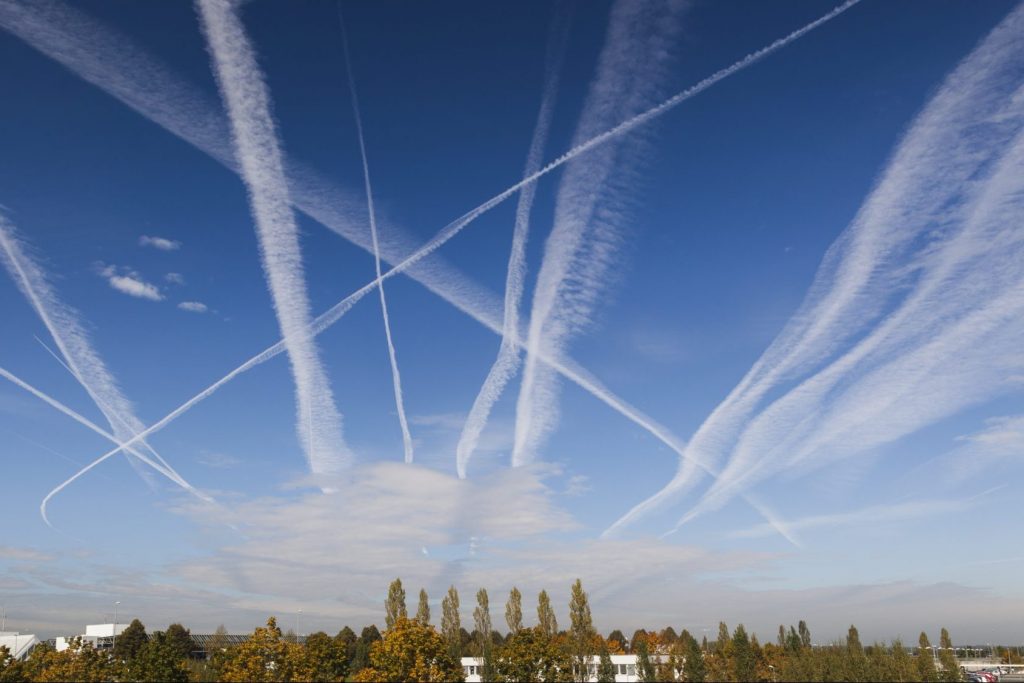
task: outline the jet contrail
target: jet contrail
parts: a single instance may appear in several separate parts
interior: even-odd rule
[[[204,143],[210,143],[210,155],[218,158],[217,126],[207,117],[202,124],[190,129],[182,118],[168,120],[169,112],[183,112],[181,98],[190,103],[188,87],[169,77],[161,67],[129,45],[134,58],[144,64],[153,83],[160,83],[180,98],[168,100],[150,98],[154,87],[148,82],[126,81],[116,53],[104,55],[105,59],[96,59],[74,32],[68,32],[69,26],[94,36],[100,30],[104,38],[123,48],[125,40],[80,15],[68,15],[68,9],[58,7],[60,21],[45,22],[30,13],[26,14],[9,1],[0,3],[0,23],[40,50],[169,130],[207,152]],[[737,72],[753,64],[840,15],[861,0],[848,0],[830,12],[642,113],[568,151],[544,167],[452,222],[431,240],[382,275],[379,281],[403,272],[410,271],[468,224],[524,187],[590,149],[646,123]],[[662,425],[607,389],[595,377],[569,358],[555,358],[541,351],[541,359],[679,454],[683,454],[683,442]],[[501,335],[502,327],[492,307],[482,304],[478,289],[458,274],[458,286],[448,287],[443,279],[433,277],[427,271],[417,273],[421,282],[496,333]],[[280,353],[285,348],[284,339],[250,359],[138,435],[145,436],[159,430],[238,375]],[[318,334],[338,320],[360,299],[377,286],[377,279],[336,304],[313,322],[313,334]],[[308,215],[341,232],[344,222],[329,211],[319,211],[326,205],[315,200],[317,193],[310,189]],[[99,457],[91,466],[119,452],[119,447]],[[522,350],[525,335],[520,331],[515,341]],[[711,473],[715,472],[701,461],[698,465]],[[62,49],[67,44],[71,46],[70,55]],[[66,485],[80,476],[80,472],[62,485]],[[205,131],[208,138],[196,138]],[[164,88],[154,88],[157,93],[165,92]],[[233,160],[224,164],[233,169]],[[54,5],[48,5],[48,11],[54,11]]]
[[[329,383],[309,328],[311,320],[297,227],[293,213],[276,131],[272,120],[270,96],[250,42],[232,0],[197,0],[196,5],[230,122],[242,177],[248,191],[266,278],[288,354],[296,387],[297,431],[312,472],[316,474],[331,474],[350,464],[352,456],[342,438],[342,418],[335,406]]]
[[[130,449],[130,444],[120,442],[117,437],[104,430],[83,416],[24,381],[0,366],[0,376],[32,394],[89,429],[118,445],[118,451]],[[140,453],[134,453],[134,455],[169,479],[205,502],[215,502],[211,498],[194,487],[172,470]],[[45,522],[53,528],[47,516],[46,507],[50,499],[71,480],[46,496],[41,504],[40,511]],[[96,461],[86,466],[81,473],[90,470],[100,462]],[[135,436],[136,441],[142,437]]]
[[[96,404],[108,422],[119,444],[143,430],[145,425],[135,416],[132,404],[122,393],[115,379],[93,347],[86,331],[81,325],[79,314],[60,299],[52,286],[48,275],[30,254],[30,250],[9,220],[0,213],[0,259],[13,280],[43,323],[63,356],[63,364]],[[175,471],[147,442],[142,440],[141,444],[166,470]],[[142,474],[137,461],[129,457],[129,462]],[[139,458],[137,449],[131,448],[126,453]]]
[[[614,262],[629,217],[626,196],[631,189],[625,179],[637,172],[646,146],[631,140],[629,145],[608,144],[569,165],[563,173],[556,200],[553,229],[547,239],[534,293],[527,338],[527,352],[516,410],[512,466],[531,464],[559,421],[560,386],[557,374],[537,360],[542,349],[555,357],[565,355],[571,340],[588,329],[598,298],[608,283],[609,269]],[[679,27],[680,3],[620,1],[613,4],[606,37],[575,133],[574,144],[582,143],[613,124],[647,109],[663,89]]]
[[[381,260],[377,224],[362,122],[355,80],[350,56],[347,32],[339,3],[339,18],[346,69],[362,162],[367,204],[375,267],[386,340],[391,368],[394,397],[403,440],[405,463],[412,463],[414,457],[413,444],[405,411],[401,381],[393,339],[382,277]]]
[[[524,187],[520,192],[516,210],[511,250],[507,268],[502,336],[498,354],[473,404],[462,430],[456,450],[456,464],[458,476],[465,479],[467,464],[476,448],[494,405],[511,379],[519,369],[521,356],[515,340],[520,326],[520,309],[526,274],[526,251],[531,213],[537,185],[533,183]],[[536,172],[541,166],[553,115],[568,36],[568,10],[559,6],[553,19],[548,42],[542,98],[523,174],[528,176]]]
[[[713,463],[736,447],[740,435],[767,395],[785,382],[805,378],[840,347],[877,321],[880,313],[893,305],[894,293],[903,292],[917,270],[906,266],[925,236],[932,239],[960,229],[986,170],[995,163],[1021,126],[1019,64],[1024,54],[1018,36],[1024,28],[1024,8],[1017,8],[952,73],[914,121],[872,193],[851,224],[828,251],[804,303],[777,338],[732,392],[708,417],[686,449],[688,454]],[[666,487],[631,510],[606,531],[606,535],[681,497],[695,482],[699,473],[692,464],[681,460],[678,473]]]

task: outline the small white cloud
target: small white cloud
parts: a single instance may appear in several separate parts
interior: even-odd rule
[[[113,275],[108,277],[108,282],[112,288],[116,290],[134,297],[146,299],[154,301],[160,301],[164,298],[157,287],[152,284],[139,279],[133,275]]]
[[[572,475],[567,483],[564,493],[567,496],[579,496],[590,491],[591,487],[589,483],[589,478],[585,475]]]
[[[161,237],[143,235],[139,239],[139,245],[143,247],[152,247],[164,251],[174,251],[180,249],[181,242]]]
[[[165,275],[165,280],[169,283],[179,285],[185,285],[185,280],[184,276],[179,273],[174,272],[170,272]]]
[[[207,305],[201,302],[193,301],[183,301],[178,304],[176,308],[186,311],[198,313],[204,313],[208,311]]]
[[[196,459],[198,463],[214,469],[229,469],[237,466],[242,462],[239,458],[219,452],[213,451],[201,451],[199,455]]]

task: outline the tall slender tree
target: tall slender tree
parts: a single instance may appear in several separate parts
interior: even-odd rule
[[[642,638],[635,646],[637,653],[636,673],[638,681],[647,682],[652,682],[657,680],[655,669],[651,661],[646,639]]]
[[[442,617],[441,628],[443,636],[453,657],[457,659],[461,656],[462,651],[461,634],[460,606],[458,592],[454,586],[450,586],[446,596],[442,601]]]
[[[389,586],[388,595],[385,602],[385,614],[386,629],[391,629],[397,621],[398,618],[407,618],[406,595],[400,579],[396,578]]]
[[[477,606],[474,610],[474,626],[480,640],[479,645],[484,662],[483,663],[482,680],[489,681],[493,679],[493,642],[491,637],[492,629],[491,618],[489,610],[489,598],[485,588],[480,588],[477,593]]]
[[[943,627],[940,634],[940,644],[939,661],[942,667],[941,680],[949,682],[958,682],[962,680],[962,676],[949,633],[947,629]]]
[[[416,618],[416,621],[422,625],[426,626],[430,625],[430,610],[427,591],[421,588],[419,595],[419,599]]]
[[[934,663],[930,642],[926,633],[922,631],[919,637],[919,648],[916,661],[918,674],[921,681],[932,682],[937,680],[937,674]]]
[[[551,637],[555,636],[558,632],[557,621],[555,614],[551,606],[550,599],[545,589],[541,591],[538,596],[538,605],[537,609],[538,619],[538,624],[541,630],[546,636]]]
[[[800,620],[798,626],[798,631],[802,648],[812,648],[812,641],[810,632],[805,620]]]
[[[683,667],[684,679],[689,682],[703,683],[706,679],[707,673],[704,660],[704,654],[699,643],[689,632],[684,630],[681,639],[685,641],[685,657]]]
[[[508,600],[506,604],[505,617],[511,635],[517,634],[522,628],[522,597],[520,592],[516,587],[512,587]]]
[[[582,586],[581,580],[577,578],[571,589],[571,596],[569,604],[570,624],[570,633],[575,681],[588,681],[588,664],[592,649],[595,634],[588,597]]]
[[[739,624],[735,629],[732,639],[732,662],[733,680],[740,681],[751,681],[756,679],[756,661],[750,640],[743,624]]]

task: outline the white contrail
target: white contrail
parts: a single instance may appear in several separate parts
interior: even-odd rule
[[[0,1],[0,22],[32,45],[143,114],[220,160],[216,135],[219,119],[207,117],[192,130],[186,125],[188,108],[182,110],[182,101],[191,103],[188,88],[172,78],[149,58],[129,45],[135,60],[141,60],[153,82],[162,84],[181,97],[168,100],[151,98],[152,92],[162,93],[165,89],[122,78],[123,66],[116,52],[98,60],[67,26],[71,26],[90,35],[99,34],[121,48],[126,41],[84,17],[58,6],[59,21],[41,21],[36,15],[10,11],[18,6]],[[807,34],[857,4],[861,0],[848,0],[830,12],[631,119],[566,152],[554,161],[450,223],[437,235],[382,276],[381,281],[403,272],[417,273],[418,280],[497,334],[503,333],[496,307],[484,304],[486,297],[459,273],[454,278],[455,283],[414,268],[476,218],[496,206],[516,192],[579,155],[656,118],[690,98]],[[681,455],[684,442],[659,423],[607,389],[597,379],[570,358],[555,358],[542,351],[540,359]],[[158,431],[238,375],[284,351],[284,339],[239,366],[144,431],[140,437]],[[378,284],[376,279],[332,307],[314,321],[314,335],[329,327]],[[343,214],[326,210],[316,189],[298,200],[312,217],[342,233]],[[115,448],[89,465],[93,466],[120,451]],[[515,340],[518,347],[524,348],[524,334],[520,332]],[[185,118],[168,120],[169,112],[180,112]],[[64,487],[84,473],[79,472],[60,486]],[[206,130],[210,137],[195,137]],[[702,461],[698,465],[713,473]],[[233,169],[233,161],[223,163]],[[71,45],[70,54],[62,48]]]
[[[963,302],[933,288],[941,282],[955,290],[963,281],[959,271],[966,262],[949,259],[958,253],[957,248],[941,250],[950,234],[972,235],[986,219],[970,213],[978,208],[972,200],[985,194],[983,184],[993,166],[1022,127],[1020,64],[1024,54],[1019,36],[1024,27],[1024,8],[1017,8],[954,71],[912,125],[877,186],[853,222],[829,250],[804,304],[780,335],[721,405],[710,415],[687,447],[687,452],[713,461],[739,447],[739,438],[753,427],[750,420],[763,403],[764,397],[784,383],[812,375],[847,342],[878,321],[879,313],[895,304],[894,295],[917,285],[887,326],[883,324],[843,363],[815,379],[811,387],[820,385],[884,339],[907,346],[916,335],[919,343],[942,330],[940,312]],[[679,498],[695,482],[697,470],[683,461],[676,476],[665,488],[633,509],[608,530],[613,531]],[[890,336],[911,313],[920,316],[902,329],[904,337]],[[990,190],[1001,188],[1007,176],[1004,172]],[[1012,168],[1012,157],[1004,158],[1003,168]],[[765,410],[764,425],[776,414]],[[938,299],[922,307],[927,295]],[[934,250],[946,255],[928,260]],[[814,412],[808,408],[802,417],[810,419]],[[968,308],[978,305],[976,298],[967,303]],[[964,231],[969,217],[975,224]],[[776,436],[796,436],[796,431]]]
[[[197,8],[210,51],[217,79],[230,120],[241,174],[248,191],[265,273],[280,328],[284,338],[296,387],[297,413],[297,432],[313,474],[335,473],[351,462],[352,457],[342,438],[341,416],[335,406],[328,380],[309,329],[311,320],[296,222],[293,214],[276,131],[271,115],[271,99],[254,53],[232,0],[197,0]]]
[[[391,368],[394,397],[403,440],[405,463],[412,463],[414,457],[413,444],[405,411],[401,381],[393,339],[382,277],[381,260],[375,209],[359,103],[349,49],[348,38],[343,17],[339,5],[339,19],[348,80],[362,162],[367,204],[375,267],[386,340]]]
[[[467,464],[476,448],[494,406],[507,384],[519,369],[521,356],[515,340],[520,326],[520,309],[526,274],[526,247],[529,235],[530,217],[537,187],[534,183],[524,187],[520,192],[516,210],[512,242],[507,269],[502,334],[498,355],[476,397],[462,430],[456,450],[456,464],[458,476],[465,479]],[[567,12],[558,9],[549,36],[542,98],[523,174],[528,176],[536,172],[541,166],[555,106],[568,32]]]
[[[560,384],[551,369],[537,361],[542,350],[557,357],[565,354],[571,340],[588,328],[597,299],[605,287],[629,217],[626,196],[629,190],[624,179],[636,173],[644,152],[635,138],[628,144],[606,145],[569,165],[564,172],[557,195],[553,228],[545,244],[544,254],[534,291],[527,340],[527,352],[516,412],[512,466],[530,464],[558,423]],[[676,36],[680,4],[620,0],[612,8],[607,35],[575,134],[574,145],[585,141],[614,123],[646,110],[662,89]]]
[[[24,381],[0,366],[0,376],[32,394],[89,429],[118,445],[118,451],[131,449],[130,444],[123,443],[115,436],[99,427],[89,420],[65,405]],[[149,458],[144,453],[134,453],[134,455],[154,469],[201,500],[212,503],[213,499],[195,488],[171,469]],[[63,488],[62,486],[48,494],[41,504],[40,510],[43,518],[47,525],[52,526],[47,516],[46,506],[53,495]],[[94,462],[84,468],[83,472],[91,469],[99,462]],[[135,437],[136,441],[142,437]]]
[[[47,274],[30,254],[30,250],[7,218],[0,213],[0,260],[50,334],[63,357],[65,366],[96,404],[108,422],[119,443],[127,440],[144,429],[144,424],[135,416],[132,404],[122,393],[115,379],[93,347],[86,331],[80,323],[78,313],[59,298]],[[167,470],[173,471],[169,464],[144,440],[139,443]],[[128,454],[139,457],[137,449],[128,449]],[[138,468],[137,461],[129,458],[134,467]]]

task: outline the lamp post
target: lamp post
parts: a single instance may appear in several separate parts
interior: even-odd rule
[[[117,625],[117,611],[121,601],[115,601],[114,606],[114,620],[112,632],[112,641],[111,650],[113,651],[116,645]]]

